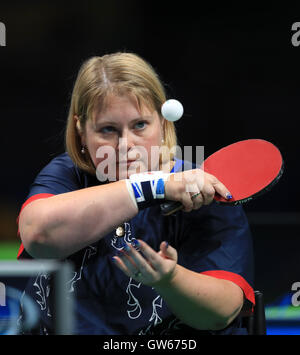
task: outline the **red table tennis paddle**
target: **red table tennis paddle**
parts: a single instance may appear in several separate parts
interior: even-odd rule
[[[245,203],[270,190],[278,181],[283,173],[283,160],[280,152],[276,146],[266,140],[258,139],[249,139],[234,143],[223,148],[208,157],[200,167],[206,172],[213,175],[226,186],[231,193],[232,199],[226,200],[216,192],[214,200],[219,203],[229,205],[235,205]],[[182,208],[181,202],[167,201],[161,205],[162,214],[169,215]]]

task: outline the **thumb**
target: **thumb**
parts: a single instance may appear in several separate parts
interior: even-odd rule
[[[163,257],[174,260],[177,260],[177,253],[176,249],[169,245],[169,243],[165,241],[163,241],[160,245],[160,253]]]

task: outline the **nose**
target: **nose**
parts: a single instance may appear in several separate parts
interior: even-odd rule
[[[120,157],[127,159],[127,157],[128,151],[132,149],[135,145],[134,134],[127,130],[124,130],[120,136],[119,137],[117,148],[117,150],[119,153]]]

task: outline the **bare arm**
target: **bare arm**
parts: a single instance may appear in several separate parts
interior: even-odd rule
[[[138,209],[132,198],[126,185],[126,179],[112,183],[83,189],[54,196],[44,199],[36,200],[25,207],[20,216],[19,225],[21,238],[25,248],[34,258],[64,258],[70,255],[105,236],[120,224],[131,219],[138,213]],[[165,182],[165,199],[181,202],[187,211],[200,208],[203,203],[207,204],[212,201],[215,190],[225,196],[227,191],[224,185],[215,178],[208,174],[205,175],[204,184],[201,188],[204,196],[191,200],[190,193],[186,191],[186,181],[183,173],[171,174],[169,180]],[[186,173],[192,174],[193,170]],[[210,187],[210,192],[205,191]],[[179,177],[178,181],[174,178]]]
[[[108,184],[87,188],[50,197],[45,199],[41,199],[34,201],[25,207],[20,216],[19,225],[21,238],[25,248],[33,257],[42,258],[64,258],[103,237],[121,223],[134,217],[139,212],[131,198],[127,189],[125,180]]]
[[[154,251],[151,247],[144,242],[140,240],[139,247],[144,257],[132,247],[127,247],[123,255],[114,257],[117,266],[128,276],[134,278],[138,281],[153,287],[163,298],[172,312],[184,323],[196,329],[211,330],[217,330],[222,329],[229,325],[239,313],[243,305],[244,299],[244,295],[242,289],[231,281],[219,279],[189,270],[177,264],[177,253],[175,249],[163,242],[158,253]],[[135,273],[138,270],[140,274]]]
[[[175,275],[169,283],[153,286],[166,302],[174,314],[185,323],[194,328],[199,329],[219,330],[224,328],[231,323],[241,310],[243,303],[243,293],[239,286],[230,281],[219,279],[209,276],[197,273],[177,265]]]

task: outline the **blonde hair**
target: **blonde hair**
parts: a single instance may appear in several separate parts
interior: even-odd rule
[[[73,89],[68,117],[67,121],[65,139],[66,150],[73,161],[78,167],[94,175],[96,170],[88,154],[81,154],[81,139],[76,126],[75,116],[79,118],[80,126],[84,131],[87,119],[92,119],[96,104],[104,105],[106,96],[111,93],[119,95],[126,94],[131,94],[135,96],[140,108],[142,104],[157,111],[161,118],[161,106],[166,100],[166,94],[164,88],[155,71],[150,64],[136,54],[123,52],[105,55],[101,57],[93,57],[84,62],[80,69]],[[171,150],[177,143],[175,128],[174,123],[164,120],[163,126],[164,144]],[[175,155],[171,153],[170,160]]]

